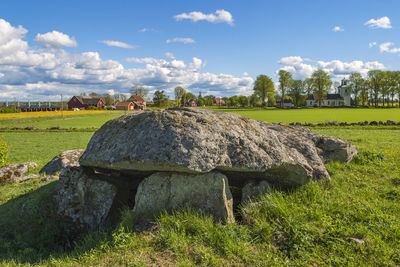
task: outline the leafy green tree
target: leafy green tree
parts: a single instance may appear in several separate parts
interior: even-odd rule
[[[229,99],[230,98],[226,97],[221,98],[224,100],[225,106],[228,106],[229,104]]]
[[[182,96],[182,105],[187,105],[187,102],[190,100],[195,100],[197,99],[195,95],[189,92],[185,92]]]
[[[109,95],[111,94],[107,94],[107,93],[103,95],[105,102],[106,105],[109,106],[113,104],[113,101],[111,96]]]
[[[233,97],[232,95],[229,99],[230,106],[237,107],[239,106],[239,97],[235,95]]]
[[[378,107],[378,98],[381,91],[382,86],[384,78],[384,72],[380,70],[370,70],[368,73],[369,83],[369,87],[371,92],[371,96],[373,97],[375,107]]]
[[[249,98],[249,102],[252,107],[255,107],[259,105],[260,101],[260,100],[256,94],[254,92]]]
[[[353,93],[355,102],[355,106],[358,106],[358,95],[362,90],[365,83],[364,79],[363,78],[360,73],[352,73],[349,78],[350,84],[349,86],[352,93]]]
[[[279,74],[279,88],[281,92],[281,100],[285,99],[286,92],[290,89],[293,83],[293,79],[292,76],[290,72],[284,70],[280,70],[278,76]],[[282,101],[281,102],[281,107],[283,107],[284,102]]]
[[[164,107],[168,106],[169,97],[164,94],[164,90],[156,90],[154,93],[153,99],[154,105],[160,107]]]
[[[313,80],[310,78],[306,78],[303,83],[304,83],[304,90],[306,94],[307,97],[312,94],[313,90]]]
[[[276,106],[276,96],[275,98],[274,94],[268,94],[268,105],[271,106]]]
[[[186,93],[185,89],[180,86],[177,87],[176,86],[174,90],[176,105],[179,106],[182,104],[180,103],[182,96]]]
[[[318,71],[314,71],[311,77],[312,81],[313,88],[313,92],[315,95],[318,101],[319,106],[321,106],[322,101],[326,96],[332,84],[332,82],[328,73],[322,70],[316,70]]]
[[[130,90],[131,94],[134,95],[138,95],[142,97],[143,98],[145,98],[148,94],[148,89],[147,91],[144,87],[140,86],[132,86]]]
[[[400,85],[400,71],[387,71],[386,73],[385,82],[388,84],[386,85],[388,88],[388,96],[390,96],[391,101],[391,105],[393,108],[394,104],[394,98],[395,96],[398,92]],[[388,103],[389,105],[389,101],[388,99]]]
[[[249,98],[246,96],[239,96],[239,103],[241,107],[247,107],[249,104]]]
[[[273,81],[268,76],[261,74],[256,79],[253,90],[254,90],[255,94],[260,98],[262,102],[262,106],[265,107],[266,105],[266,99],[270,100],[272,101],[275,90]],[[272,104],[271,102],[268,103]]]
[[[213,104],[213,99],[216,97],[213,95],[207,95],[205,96],[204,97],[204,101],[206,106],[212,106]]]
[[[298,107],[302,98],[302,94],[304,93],[304,84],[302,80],[294,80],[290,88],[288,93],[291,97],[293,101],[295,106]]]
[[[205,106],[206,104],[206,99],[204,98],[198,98],[197,103],[198,101],[198,106]]]

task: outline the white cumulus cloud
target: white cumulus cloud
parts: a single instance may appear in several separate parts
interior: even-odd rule
[[[335,26],[332,30],[332,31],[337,32],[342,32],[345,30],[339,26]]]
[[[343,62],[339,60],[325,61],[318,61],[314,64],[306,64],[302,62],[304,61],[300,56],[295,60],[288,60],[288,58],[297,58],[295,57],[288,57],[286,58],[282,58],[279,63],[286,66],[281,67],[277,72],[281,69],[291,72],[295,79],[303,79],[311,76],[314,71],[319,70],[324,70],[330,74],[332,78],[340,78],[345,77],[351,74],[351,73],[358,72],[366,76],[369,70],[378,69],[383,69],[386,67],[381,63],[376,61],[366,62],[356,60],[349,62]]]
[[[303,62],[303,58],[299,56],[288,56],[290,57],[285,57],[281,58],[278,62],[279,64],[288,65],[298,65],[302,63]]]
[[[370,28],[377,28],[388,29],[392,28],[391,22],[389,18],[386,16],[385,16],[378,19],[371,19],[364,23],[366,24],[363,24],[367,26]]]
[[[39,49],[29,46],[28,42],[24,40],[27,30],[20,26],[13,26],[9,22],[0,19],[0,99],[3,100],[16,98],[21,101],[29,99],[48,100],[58,100],[61,93],[66,98],[85,92],[124,94],[129,93],[129,88],[133,85],[143,86],[153,92],[157,90],[164,90],[168,94],[173,95],[173,91],[176,86],[181,86],[190,91],[196,93],[200,91],[204,93],[213,92],[217,95],[223,95],[230,96],[236,94],[251,94],[254,81],[252,77],[237,76],[229,74],[216,74],[203,71],[205,64],[203,59],[193,57],[191,61],[187,62],[173,58],[164,59],[152,58],[127,58],[125,61],[144,65],[131,68],[124,67],[118,60],[104,60],[98,52],[70,53],[63,48],[69,42],[48,42]]]
[[[180,38],[179,37],[175,38],[166,40],[166,42],[167,44],[172,43],[179,42],[185,44],[195,43],[195,41],[191,38]]]
[[[392,42],[386,42],[381,44],[380,43],[379,48],[381,52],[394,53],[400,53],[400,48],[393,47],[394,45],[394,43]]]
[[[130,49],[135,48],[137,47],[123,42],[110,40],[103,40],[99,42],[106,44],[108,46],[118,47],[123,48]]]
[[[66,34],[57,31],[54,31],[43,34],[38,33],[35,38],[34,41],[43,46],[48,47],[54,47],[56,48],[64,46],[67,47],[75,47],[77,46],[77,42],[72,38]]]
[[[180,21],[186,19],[196,22],[199,21],[207,21],[213,23],[228,23],[229,25],[233,25],[233,17],[231,13],[225,10],[221,9],[216,11],[215,13],[207,14],[198,11],[194,11],[189,13],[184,13],[174,16],[175,20]]]

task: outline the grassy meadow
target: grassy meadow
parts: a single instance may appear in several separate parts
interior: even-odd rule
[[[76,111],[66,110],[64,111],[50,111],[30,112],[9,113],[0,113],[0,119],[11,118],[17,118],[38,117],[59,116],[77,115],[88,114],[92,114],[107,113],[114,112],[116,111],[98,110],[84,110]]]
[[[213,110],[236,113],[248,118],[278,123],[278,122],[291,123],[291,122],[312,123],[331,121],[344,122],[358,122],[367,120],[370,121],[388,121],[386,120],[400,121],[400,108],[392,108],[388,109],[381,108],[377,109],[359,108],[326,108],[316,109],[314,108],[306,109],[235,109],[213,108]],[[0,128],[9,127],[27,127],[32,126],[42,128],[58,127],[65,128],[98,128],[110,119],[117,117],[126,113],[122,111],[111,111],[107,112],[101,112],[67,115],[63,117],[59,116],[26,117],[22,118],[12,118],[2,119],[0,116]]]
[[[227,225],[212,222],[212,218],[186,210],[161,215],[150,230],[141,233],[133,232],[129,214],[125,212],[120,226],[105,232],[91,234],[71,245],[63,232],[63,222],[56,216],[52,196],[58,181],[31,180],[18,184],[0,184],[0,266],[34,265],[43,266],[149,266],[192,266],[196,265],[211,266],[302,266],[306,265],[363,266],[400,266],[400,127],[367,126],[362,127],[314,127],[313,131],[342,138],[355,144],[359,152],[357,158],[349,164],[331,162],[327,166],[332,182],[312,182],[300,188],[283,191],[276,189],[241,207],[236,211],[238,219],[235,224]],[[0,133],[11,146],[9,162],[36,161],[41,167],[55,155],[67,149],[84,148],[94,131],[7,131]],[[247,117],[278,122],[303,122],[297,112],[305,112],[304,122],[315,122],[308,119],[318,115],[321,121],[328,109],[308,110],[233,110]],[[346,121],[383,120],[400,120],[400,111],[392,109],[334,109],[330,111]],[[70,127],[83,128],[87,123],[96,128],[116,114],[89,115],[82,115],[66,120]],[[6,119],[10,123],[21,120],[24,126],[49,127],[54,121],[48,118],[37,121],[26,119]],[[0,119],[0,127],[10,126]]]
[[[102,125],[107,121],[125,113],[117,111],[118,112],[102,112],[81,114],[71,115],[67,115],[63,117],[59,116],[50,116],[34,117],[14,118],[0,119],[0,128],[9,127],[28,127],[49,128],[53,127],[70,128],[98,128]]]
[[[260,120],[279,123],[277,122],[289,123],[293,122],[308,123],[314,123],[330,121],[344,122],[353,123],[351,122],[372,121],[385,121],[389,120],[396,121],[400,121],[400,108],[380,108],[376,109],[360,108],[310,108],[306,109],[270,109],[266,110],[260,109],[215,109],[220,111],[237,113],[245,117]]]

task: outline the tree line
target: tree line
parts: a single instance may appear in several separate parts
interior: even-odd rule
[[[183,106],[190,105],[189,101],[195,101],[197,106],[210,106],[215,105],[231,107],[257,107],[276,106],[276,102],[279,101],[282,108],[285,101],[291,101],[295,107],[306,106],[306,100],[311,94],[320,107],[332,86],[336,88],[339,86],[337,82],[333,82],[329,74],[322,70],[317,70],[313,72],[311,76],[302,80],[298,79],[294,79],[291,73],[281,69],[278,74],[279,80],[279,84],[276,89],[274,82],[269,76],[262,74],[257,77],[254,83],[253,94],[249,96],[237,95],[229,97],[222,97],[220,103],[215,103],[216,96],[212,95],[207,95],[203,96],[200,92],[197,97],[192,93],[179,86],[174,89],[174,94],[175,100],[169,99],[164,90],[156,90],[153,95],[153,101],[155,106],[163,107],[174,106]],[[371,70],[364,76],[359,73],[352,73],[343,85],[351,99],[351,106],[376,106],[391,107],[400,102],[400,71],[393,71]],[[131,88],[131,94],[136,94],[146,98],[149,92],[138,85]],[[121,95],[112,97],[108,94],[103,94],[108,105],[116,100],[122,101],[126,100],[126,95]]]

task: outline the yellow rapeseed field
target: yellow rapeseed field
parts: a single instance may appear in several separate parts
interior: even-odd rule
[[[61,111],[42,111],[38,112],[30,112],[10,113],[6,113],[0,114],[0,119],[5,118],[17,118],[32,117],[53,116],[61,116]],[[63,111],[63,115],[71,115],[90,114],[101,113],[110,112],[114,112],[116,111],[98,110],[84,110],[76,111],[66,110],[68,111]]]

